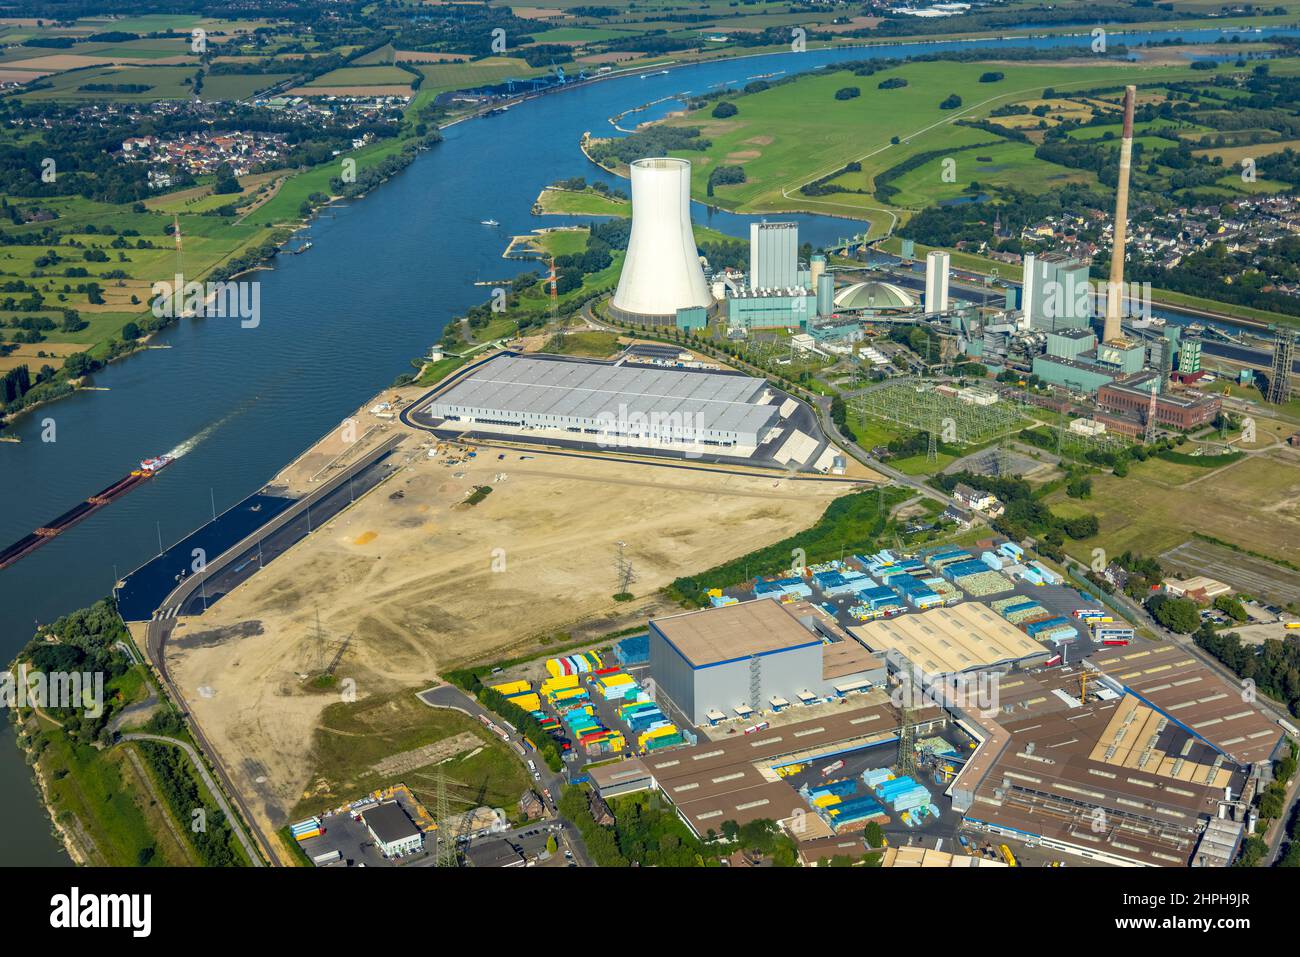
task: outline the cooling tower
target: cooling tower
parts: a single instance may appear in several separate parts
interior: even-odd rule
[[[691,227],[690,210],[690,162],[675,158],[644,158],[631,163],[632,223],[628,249],[612,304],[614,314],[620,318],[647,324],[674,324],[678,308],[709,307],[713,301],[704,277]]]
[[[1106,301],[1106,310],[1103,329],[1103,343],[1122,337],[1121,317],[1123,301],[1123,285],[1131,162],[1133,137],[1134,110],[1136,87],[1131,85],[1125,88],[1123,121],[1110,275]]]

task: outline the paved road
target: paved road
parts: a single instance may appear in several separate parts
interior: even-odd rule
[[[560,815],[555,801],[567,783],[563,774],[552,772],[540,756],[535,756],[534,760],[540,779],[530,783],[538,791],[549,814],[563,825],[563,841],[574,854],[577,862],[583,866],[591,866],[590,857],[575,826]],[[523,737],[518,734],[510,734],[508,728],[503,727],[501,718],[483,707],[478,701],[455,686],[446,684],[419,693],[417,697],[428,706],[458,710],[474,718],[485,717],[507,732],[510,744],[518,743],[523,747]],[[542,792],[548,790],[552,796],[549,801]],[[523,832],[533,828],[524,827]]]
[[[266,865],[247,834],[238,816],[233,813],[222,792],[209,773],[208,769],[198,753],[189,743],[165,736],[141,733],[128,733],[121,736],[122,740],[141,741],[148,741],[175,746],[184,750],[199,773],[201,778],[227,820],[253,866],[258,868]]]
[[[205,573],[185,579],[158,606],[165,609],[184,604],[201,585],[248,549],[293,521],[319,500],[335,491],[359,472],[390,452],[403,437],[399,435],[390,438],[363,455],[357,462],[344,468],[335,476],[298,501],[254,532],[219,555],[210,559]],[[231,796],[256,837],[267,859],[274,863],[286,863],[276,849],[279,845],[258,827],[249,807],[218,758],[216,751],[192,717],[184,695],[168,673],[164,647],[174,628],[176,618],[152,620],[147,625],[146,644],[147,652],[164,686],[186,719],[189,730],[211,762],[227,792]]]

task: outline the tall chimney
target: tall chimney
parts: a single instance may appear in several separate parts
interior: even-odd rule
[[[1103,331],[1103,343],[1122,337],[1121,317],[1123,301],[1124,269],[1127,235],[1128,203],[1132,150],[1134,107],[1136,86],[1130,85],[1125,88],[1123,122],[1110,274],[1106,300],[1106,309]]]

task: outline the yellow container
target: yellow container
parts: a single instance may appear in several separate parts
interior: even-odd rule
[[[543,695],[550,695],[557,691],[579,687],[578,675],[564,675],[562,674],[549,679],[541,685],[540,690]]]
[[[535,711],[540,710],[541,703],[539,696],[535,693],[528,694],[527,693],[511,697],[510,700],[519,707],[526,711]]]
[[[520,680],[491,686],[492,690],[507,696],[517,694],[531,690],[531,686],[529,682],[525,680]]]

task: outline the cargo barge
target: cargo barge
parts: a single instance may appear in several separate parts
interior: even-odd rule
[[[151,478],[174,460],[171,456],[164,455],[143,460],[136,469],[39,528],[0,551],[0,571],[17,562],[69,528]]]

